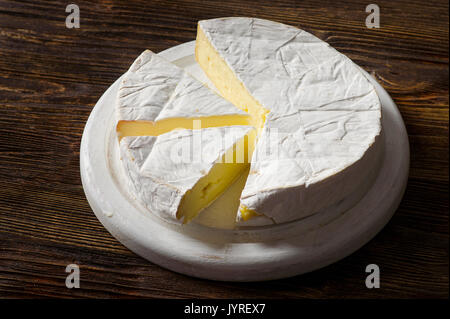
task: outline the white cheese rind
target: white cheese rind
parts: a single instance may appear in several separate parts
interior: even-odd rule
[[[149,50],[146,50],[136,59],[123,79],[118,92],[116,115],[118,121],[157,121],[172,118],[191,118],[226,115],[246,115],[246,114],[195,79],[185,71]]]
[[[246,89],[269,113],[254,152],[249,176],[241,198],[241,204],[254,211],[269,218],[277,223],[287,222],[313,214],[337,203],[366,183],[372,182],[368,175],[377,167],[380,159],[381,109],[380,102],[373,86],[351,60],[334,49],[325,42],[300,29],[271,21],[252,18],[221,18],[199,21],[199,27],[214,48]],[[237,222],[242,222],[242,217],[238,212]],[[265,151],[269,144],[271,151]]]
[[[184,219],[177,219],[177,212],[182,198],[200,179],[208,174],[215,163],[221,160],[226,151],[250,132],[254,128],[247,126],[230,126],[232,127],[208,128],[201,130],[177,130],[157,136],[125,137],[120,140],[120,153],[125,173],[128,177],[128,188],[138,201],[151,212],[172,223],[181,223]],[[201,145],[200,149],[195,145]],[[182,156],[183,152],[188,156]]]

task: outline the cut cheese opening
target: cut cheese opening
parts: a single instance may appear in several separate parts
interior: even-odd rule
[[[245,112],[249,113],[252,119],[252,125],[256,127],[259,134],[262,129],[269,111],[262,106],[247,90],[242,82],[238,79],[225,61],[220,56],[216,50],[211,44],[199,25],[198,24],[195,53],[197,61],[203,70],[224,98],[226,99]],[[239,205],[239,210],[244,221],[259,215],[257,212],[243,205]]]
[[[174,118],[166,119],[154,122],[150,121],[119,121],[116,128],[119,139],[128,136],[156,136],[178,129],[196,129],[237,125],[252,125],[252,117],[245,115],[224,115],[220,116],[215,116],[195,118]]]
[[[177,214],[178,219],[183,218],[183,223],[187,223],[197,216],[199,212],[206,208],[224,192],[239,176],[248,171],[256,137],[256,133],[253,129],[243,138],[236,143],[232,148],[228,149],[219,161],[217,161],[208,174],[201,178],[192,189],[187,192],[182,199]]]

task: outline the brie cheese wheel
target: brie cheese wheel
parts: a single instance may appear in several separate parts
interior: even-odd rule
[[[128,188],[137,200],[151,212],[170,222],[181,222],[186,223],[196,217],[197,213],[213,202],[228,186],[249,168],[248,159],[237,160],[235,154],[242,154],[247,146],[246,139],[254,138],[254,128],[247,126],[231,126],[229,127],[207,128],[200,130],[176,130],[157,136],[131,136],[123,137],[120,142],[120,152],[125,174],[128,178]]]
[[[335,205],[364,185],[371,182],[371,172],[377,168],[382,150],[381,143],[381,106],[374,87],[351,60],[320,39],[298,28],[270,21],[252,18],[221,18],[199,21],[196,45],[196,60],[224,98],[252,116],[252,123],[259,131],[248,177],[240,199],[240,205],[237,220],[241,225],[255,217],[264,224],[286,222],[305,217]]]

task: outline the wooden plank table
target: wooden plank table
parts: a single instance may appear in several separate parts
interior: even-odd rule
[[[22,1],[0,0],[0,297],[90,297],[239,298],[243,297],[292,298],[385,298],[448,297],[449,238],[448,165],[449,76],[448,59],[449,48],[448,1],[376,1],[381,9],[380,29],[368,29],[365,25],[367,2],[326,0],[320,1],[141,1],[74,1],[80,8],[80,29],[65,27],[67,1]],[[328,42],[375,76],[397,103],[407,126],[411,145],[411,167],[408,188],[399,209],[383,231],[356,253],[333,265],[312,273],[288,279],[258,283],[226,283],[195,279],[168,271],[137,256],[115,240],[97,220],[86,201],[80,181],[79,164],[80,141],[85,123],[98,98],[129,66],[146,47],[156,52],[196,38],[196,21],[214,17],[243,15],[269,19],[301,27]],[[365,288],[365,266],[371,263],[379,265],[381,272],[381,289]],[[72,263],[80,265],[81,289],[66,289],[65,266]]]

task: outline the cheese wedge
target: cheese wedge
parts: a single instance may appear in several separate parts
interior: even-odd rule
[[[201,130],[176,130],[157,136],[123,137],[120,142],[120,151],[125,173],[128,177],[128,187],[134,197],[138,201],[151,212],[170,222],[180,222],[187,223],[197,216],[200,211],[207,207],[221,194],[244,172],[248,169],[254,139],[256,135],[254,129],[248,126],[233,126],[231,127],[209,128]]]
[[[248,171],[249,163],[253,150],[256,134],[252,126],[252,118],[189,75],[185,71],[148,50],[140,55],[126,73],[119,89],[116,112],[117,120],[116,128],[119,139],[122,159],[132,195],[153,213],[171,222],[189,222],[229,187],[243,172]]]
[[[253,18],[222,18],[199,21],[196,44],[196,60],[222,95],[237,107],[251,115],[259,134],[248,177],[240,199],[240,209],[237,216],[238,224],[242,225],[254,219],[261,220],[259,224],[282,223],[305,217],[333,206],[349,196],[359,188],[371,182],[370,173],[378,167],[381,151],[381,108],[379,99],[373,86],[351,60],[311,34],[294,27],[270,21]]]

